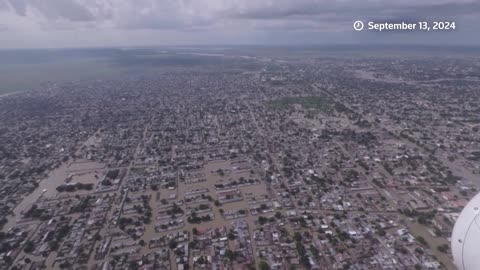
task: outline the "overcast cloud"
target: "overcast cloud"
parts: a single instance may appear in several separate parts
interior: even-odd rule
[[[457,44],[476,45],[480,44],[480,1],[464,0],[367,0],[340,0],[336,1],[316,0],[0,0],[0,47],[6,48],[45,47],[123,46],[162,45],[239,44],[314,44],[355,43],[410,43]],[[352,24],[355,20],[398,21],[439,20],[457,21],[457,30],[446,33],[372,33],[356,32],[352,30]]]

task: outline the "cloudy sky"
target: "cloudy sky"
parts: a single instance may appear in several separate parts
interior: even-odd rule
[[[480,45],[480,0],[279,0],[0,0],[0,48],[70,47],[125,46],[165,45],[218,45],[273,44],[364,44],[371,43],[394,44],[445,44]],[[444,21],[455,21],[457,30],[448,32],[424,33],[414,32],[391,32],[377,33],[352,31],[352,23],[357,20],[392,21],[390,22],[431,20]]]

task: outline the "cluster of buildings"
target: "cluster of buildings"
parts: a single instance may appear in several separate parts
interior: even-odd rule
[[[244,71],[238,72],[210,65],[168,69],[160,74],[68,83],[37,92],[28,92],[0,99],[0,215],[3,225],[0,237],[0,269],[168,269],[425,269],[453,269],[448,249],[448,238],[459,212],[477,191],[479,146],[478,119],[478,86],[465,79],[461,65],[473,68],[470,60],[446,61],[439,67],[432,59],[394,60],[395,69],[391,68],[392,60],[383,58],[352,59],[277,55],[273,57],[250,57],[248,69],[233,60],[230,68]],[[452,79],[463,81],[459,86],[452,85]]]

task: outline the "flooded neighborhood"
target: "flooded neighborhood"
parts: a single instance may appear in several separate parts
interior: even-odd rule
[[[150,50],[114,51],[130,64],[146,60],[143,54],[154,55],[149,72],[92,80],[80,80],[2,97],[0,101],[0,211],[2,215],[0,241],[0,269],[86,269],[90,270],[151,269],[185,270],[190,269],[299,269],[420,269],[455,269],[450,251],[450,235],[461,210],[478,191],[480,183],[479,97],[478,86],[471,78],[479,73],[478,57],[462,56],[452,59],[431,57],[379,56],[348,58],[341,54],[324,55],[307,50],[289,54],[277,47],[271,50],[228,50],[216,53],[207,49],[176,52]],[[437,78],[461,80],[458,84]],[[412,65],[416,71],[407,72]]]

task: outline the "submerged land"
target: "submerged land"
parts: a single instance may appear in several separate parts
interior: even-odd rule
[[[470,198],[477,194],[480,183],[480,65],[478,52],[463,48],[426,49],[418,48],[356,51],[352,48],[199,48],[146,48],[48,52],[34,52],[25,58],[34,72],[48,59],[88,59],[91,69],[80,79],[61,67],[68,75],[25,82],[31,90],[22,91],[3,85],[4,92],[14,92],[0,96],[0,269],[353,269],[454,269],[449,249],[449,239],[454,222]],[[11,63],[19,60],[9,51]]]

